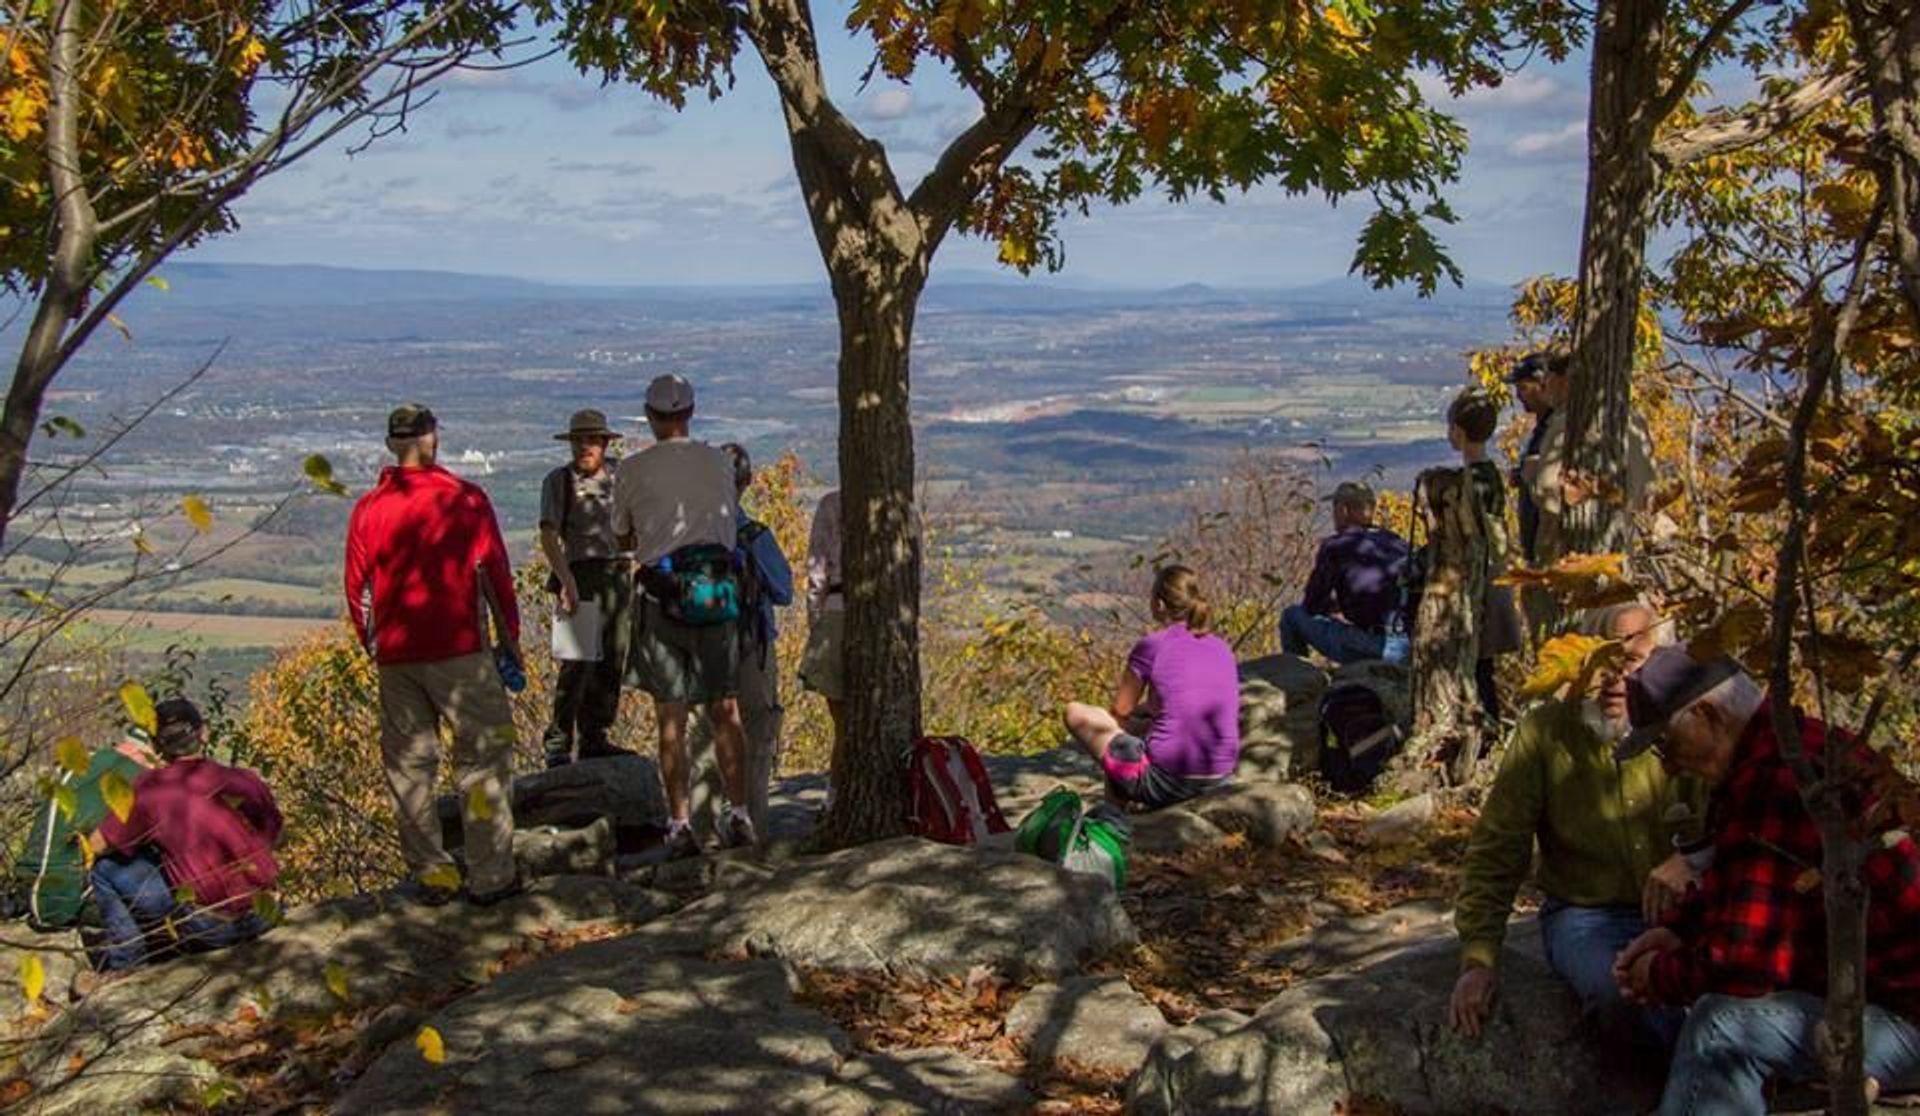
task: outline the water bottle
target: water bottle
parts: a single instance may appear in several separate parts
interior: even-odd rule
[[[1410,639],[1406,632],[1401,616],[1396,611],[1389,625],[1389,629],[1384,638],[1381,658],[1386,662],[1398,665],[1406,665],[1410,657]]]
[[[655,567],[663,574],[670,574],[672,571],[672,563],[670,555],[660,557]]]
[[[510,649],[504,645],[496,648],[495,658],[497,670],[506,689],[517,694],[525,689],[527,680],[520,665]]]

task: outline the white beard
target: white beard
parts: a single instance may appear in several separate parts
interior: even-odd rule
[[[1631,730],[1631,723],[1627,717],[1610,717],[1604,713],[1597,699],[1587,698],[1581,702],[1580,711],[1583,724],[1606,744],[1616,744],[1625,738]]]

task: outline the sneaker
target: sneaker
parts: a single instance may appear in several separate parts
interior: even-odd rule
[[[742,813],[730,812],[724,826],[723,844],[728,848],[750,847],[757,844],[757,835],[750,818]]]
[[[701,844],[690,825],[670,832],[666,840],[667,860],[675,860],[698,856],[702,853]]]

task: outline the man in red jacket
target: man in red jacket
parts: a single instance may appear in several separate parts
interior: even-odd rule
[[[1774,727],[1772,699],[1727,658],[1695,659],[1686,648],[1662,648],[1628,678],[1628,706],[1634,730],[1615,751],[1623,758],[1654,747],[1669,771],[1696,775],[1712,787],[1706,821],[1712,844],[1697,854],[1707,866],[1699,885],[1665,919],[1629,944],[1616,961],[1615,975],[1625,995],[1642,1002],[1690,1006],[1663,1096],[1661,1115],[1761,1113],[1768,1079],[1806,1080],[1819,1075],[1817,1030],[1824,1014],[1827,957],[1821,838]],[[1909,1089],[1920,1083],[1920,877],[1920,848],[1901,830],[1890,828],[1866,850],[1860,873],[1869,890],[1864,973],[1866,1073],[1882,1086]],[[1817,766],[1826,756],[1849,755],[1854,772],[1871,772],[1875,757],[1847,735],[1795,710],[1799,751]],[[1854,804],[1862,818],[1875,815],[1876,793],[1862,785]]]
[[[463,815],[469,901],[485,906],[521,891],[511,854],[510,763],[515,738],[509,699],[489,650],[488,613],[497,610],[507,653],[518,663],[519,620],[509,560],[489,498],[481,489],[437,465],[437,419],[426,406],[409,403],[389,415],[387,446],[397,459],[353,508],[346,541],[345,589],[350,616],[361,641],[378,664],[382,753],[414,894],[431,905],[452,899],[453,863],[442,844],[435,806],[441,720],[452,729],[452,759]]]

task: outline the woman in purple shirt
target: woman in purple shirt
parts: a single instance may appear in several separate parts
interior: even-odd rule
[[[1149,605],[1157,627],[1133,647],[1109,708],[1070,702],[1064,715],[1069,732],[1103,768],[1111,797],[1151,811],[1189,799],[1223,783],[1234,772],[1239,752],[1239,688],[1237,666],[1228,644],[1208,632],[1211,612],[1192,569],[1176,565],[1163,568],[1156,577]]]

